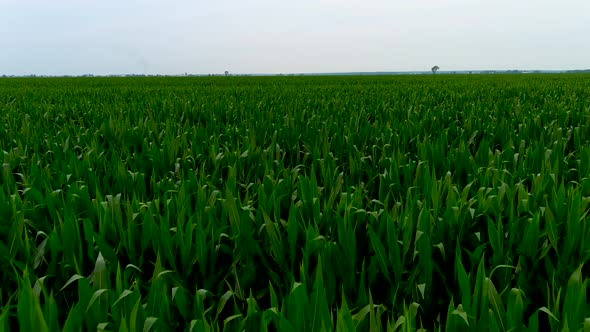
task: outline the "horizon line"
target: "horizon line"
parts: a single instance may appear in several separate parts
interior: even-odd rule
[[[224,73],[191,73],[187,72],[178,74],[142,73],[94,74],[96,73],[77,74],[57,74],[53,75],[47,74],[0,74],[0,78],[54,77],[124,77],[135,76],[144,77],[148,76],[157,77],[184,77],[237,76],[336,76],[343,75],[347,76],[362,75],[420,75],[425,74],[432,75],[432,70],[407,70],[405,71],[350,71],[328,72],[297,72],[255,73],[257,72],[245,73],[240,72],[234,73],[230,72]],[[590,68],[585,69],[490,69],[456,70],[437,70],[437,74],[482,74],[505,73],[563,73],[590,72]]]

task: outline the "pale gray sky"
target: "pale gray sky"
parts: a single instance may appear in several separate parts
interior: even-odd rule
[[[569,69],[590,68],[590,0],[415,0],[300,0],[296,1],[258,0],[0,0],[0,74],[37,74],[50,75],[91,73],[96,74],[143,73],[149,74],[218,73],[228,70],[233,73],[343,72],[356,71],[400,71],[427,70],[437,64],[444,70],[494,69]]]

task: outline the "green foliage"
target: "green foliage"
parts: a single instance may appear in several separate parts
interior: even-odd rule
[[[590,327],[590,308],[587,301],[590,249],[590,77],[582,75],[442,76],[388,77],[54,78],[0,80],[0,150],[0,330],[197,331],[382,331],[492,331],[581,330]]]

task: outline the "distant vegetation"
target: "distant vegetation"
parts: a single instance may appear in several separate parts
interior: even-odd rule
[[[590,75],[431,75],[427,76],[302,77],[50,78],[0,80],[0,283],[0,331],[102,331],[259,331],[263,330],[300,331],[410,331],[422,327],[429,330],[468,331],[578,330],[589,327],[588,286],[590,250]]]

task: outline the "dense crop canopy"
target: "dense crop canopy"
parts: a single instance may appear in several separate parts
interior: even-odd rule
[[[46,331],[67,330],[144,331],[167,330],[206,331],[260,330],[303,331],[397,330],[534,331],[541,328],[578,330],[590,327],[590,309],[587,303],[590,247],[590,77],[581,75],[443,76],[443,75],[386,77],[283,77],[2,79],[0,87],[0,330]]]

